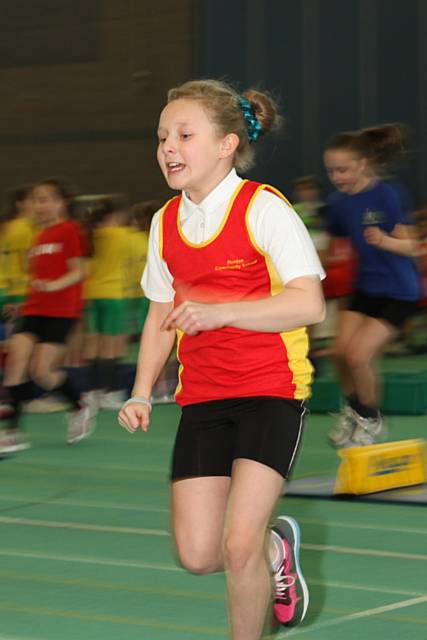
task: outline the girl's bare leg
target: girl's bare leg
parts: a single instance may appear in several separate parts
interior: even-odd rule
[[[226,510],[231,481],[229,476],[208,476],[179,480],[172,483],[172,529],[178,557],[181,564],[192,573],[201,574],[222,571],[224,567],[223,554],[223,536]]]
[[[284,483],[283,477],[273,469],[256,461],[245,459],[239,459],[234,462],[232,474],[232,481],[226,523],[224,545],[224,557],[227,576],[228,602],[232,640],[258,640],[262,637],[265,626],[269,628],[272,615],[272,579],[270,562],[268,557],[267,530],[275,505],[282,492]]]

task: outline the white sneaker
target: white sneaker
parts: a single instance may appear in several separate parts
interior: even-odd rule
[[[339,416],[337,424],[332,428],[328,435],[328,439],[331,445],[337,448],[349,446],[356,425],[356,421],[354,417],[354,412],[348,404],[345,404]]]
[[[125,394],[123,390],[114,391],[106,392],[101,393],[99,397],[99,409],[118,411],[122,408],[123,404],[126,400]]]
[[[377,418],[364,418],[353,411],[354,418],[356,423],[349,446],[357,447],[358,446],[368,446],[385,440],[387,435],[387,428],[380,413]]]
[[[7,453],[13,453],[25,450],[31,447],[31,444],[21,432],[17,430],[4,430],[0,432],[0,454]]]
[[[94,430],[95,426],[94,422],[94,418],[91,414],[90,406],[84,405],[82,408],[68,413],[67,418],[68,425],[67,442],[69,444],[73,444],[77,443],[85,438],[89,437]]]
[[[83,404],[89,407],[90,413],[92,418],[95,417],[100,407],[100,392],[97,390],[93,390],[88,392],[82,393],[81,400]]]

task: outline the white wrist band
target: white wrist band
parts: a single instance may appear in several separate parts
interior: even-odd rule
[[[149,407],[151,411],[152,407],[151,402],[144,397],[142,396],[134,396],[130,398],[124,403],[124,404],[122,408],[124,408],[130,404],[137,403],[143,404]]]

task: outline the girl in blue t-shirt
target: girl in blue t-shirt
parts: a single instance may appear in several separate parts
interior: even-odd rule
[[[331,235],[349,237],[356,250],[359,260],[354,293],[346,309],[340,315],[335,347],[335,354],[339,377],[346,400],[339,422],[329,435],[330,443],[337,447],[369,445],[381,440],[386,432],[379,409],[378,382],[373,362],[399,330],[405,321],[415,310],[419,292],[419,280],[414,259],[418,247],[399,188],[391,182],[382,179],[381,175],[390,160],[404,150],[404,135],[400,125],[390,124],[352,132],[339,133],[330,140],[324,154],[325,165],[331,181],[337,190],[327,199],[328,229]]]

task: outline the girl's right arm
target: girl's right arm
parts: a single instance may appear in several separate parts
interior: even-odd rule
[[[131,397],[140,397],[149,402],[155,382],[167,361],[175,341],[175,330],[165,331],[160,330],[163,321],[173,308],[173,302],[162,303],[151,301],[149,310],[142,333],[135,381]],[[146,432],[148,428],[151,405],[142,403],[134,402],[122,408],[119,413],[119,422],[128,431],[132,433],[139,427]]]
[[[364,232],[364,237],[367,243],[377,247],[377,248],[404,256],[415,258],[419,253],[419,246],[417,240],[415,228],[408,225],[397,224],[389,235],[378,227],[367,227]]]

